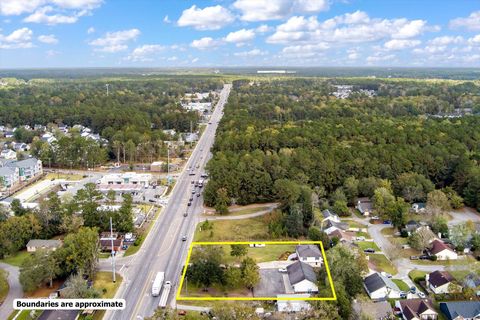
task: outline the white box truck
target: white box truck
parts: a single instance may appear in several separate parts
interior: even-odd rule
[[[164,308],[166,308],[171,287],[171,283],[170,281],[166,281],[163,287],[163,289],[162,294],[160,298],[159,307]]]
[[[164,272],[158,272],[155,277],[152,287],[152,296],[156,297],[159,296],[162,286],[164,279]]]

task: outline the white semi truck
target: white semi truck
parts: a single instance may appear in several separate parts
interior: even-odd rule
[[[156,297],[159,296],[162,286],[164,279],[164,272],[159,272],[157,273],[152,286],[152,296]]]
[[[160,298],[159,307],[164,308],[166,308],[171,287],[171,283],[170,281],[166,281],[163,287],[163,289],[162,294]]]

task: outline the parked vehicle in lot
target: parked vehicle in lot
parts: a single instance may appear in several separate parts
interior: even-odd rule
[[[392,224],[391,220],[385,220],[384,219],[383,224]]]
[[[278,271],[282,273],[287,273],[287,268],[286,267],[284,268],[279,268]]]
[[[417,293],[420,298],[426,298],[426,297],[425,293],[424,293],[420,291],[417,292]]]
[[[410,288],[410,292],[413,294],[417,293],[416,292],[416,288],[417,287],[413,286]]]
[[[420,258],[418,259],[423,260],[428,260],[431,258],[427,255],[422,255],[418,257]]]
[[[160,294],[160,290],[161,290],[164,279],[164,272],[157,272],[154,281],[152,285],[152,296],[156,297],[157,296]]]
[[[400,292],[400,298],[405,299],[407,298],[407,293],[405,292]]]
[[[372,248],[368,248],[364,250],[364,253],[375,253],[375,250]]]
[[[192,195],[189,199],[190,203],[191,202],[193,201],[193,197]]]

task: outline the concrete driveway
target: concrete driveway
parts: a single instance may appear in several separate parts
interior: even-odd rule
[[[464,209],[448,212],[452,216],[452,220],[448,221],[447,225],[451,226],[463,223],[468,221],[472,221],[476,223],[480,223],[480,214],[475,211],[473,208],[462,208]]]
[[[14,299],[21,298],[23,297],[23,290],[19,282],[19,268],[5,263],[0,263],[0,267],[8,272],[8,277],[9,291],[7,296],[4,302],[0,307],[0,319],[7,319],[14,310],[13,307],[13,303]]]
[[[285,294],[284,273],[280,273],[277,269],[259,269],[260,277],[260,282],[254,289],[254,297],[274,297],[279,294]]]

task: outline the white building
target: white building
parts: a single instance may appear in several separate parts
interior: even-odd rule
[[[445,271],[440,271],[438,270],[426,275],[425,278],[426,283],[430,290],[431,290],[436,294],[441,294],[450,293],[452,288],[455,288],[455,291],[461,291],[461,287],[459,285],[453,284],[455,280],[449,272]]]
[[[300,261],[308,264],[312,266],[313,267],[319,267],[322,265],[323,261],[321,252],[317,245],[314,245],[310,244],[308,245],[297,245],[296,249],[296,253],[299,260]]]
[[[374,273],[364,278],[364,287],[372,300],[382,300],[388,298],[396,299],[400,298],[401,291],[395,283],[386,277],[378,273]]]
[[[430,253],[436,256],[438,261],[439,260],[457,260],[458,256],[456,252],[443,242],[437,239],[433,241],[432,240]]]
[[[314,272],[313,267],[306,263],[300,262],[302,261],[298,261],[288,266],[287,267],[287,271],[288,277],[294,293],[314,293],[318,292],[317,279],[315,271]]]
[[[296,312],[307,311],[311,309],[311,305],[307,302],[302,300],[277,300],[277,311],[280,312]],[[282,295],[277,295],[277,298],[309,298],[311,294],[280,294]]]
[[[0,158],[8,160],[16,160],[17,158],[16,152],[10,149],[5,149],[0,152]]]
[[[134,185],[149,186],[153,178],[151,174],[143,174],[145,173],[140,174],[133,172],[127,172],[123,173],[107,174],[100,179],[98,183],[104,185],[102,184],[109,185]]]

